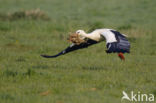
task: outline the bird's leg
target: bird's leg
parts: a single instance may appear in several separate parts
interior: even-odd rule
[[[122,52],[120,52],[119,54],[118,52],[118,56],[121,60],[125,60],[125,58]]]

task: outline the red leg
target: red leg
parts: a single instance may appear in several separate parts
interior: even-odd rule
[[[125,60],[125,58],[123,54],[124,53],[119,52],[121,53],[118,53],[118,57],[122,60]]]

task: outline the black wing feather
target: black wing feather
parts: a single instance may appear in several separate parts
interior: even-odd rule
[[[79,45],[75,45],[73,44],[68,47],[64,50],[57,54],[52,56],[46,55],[41,55],[42,57],[49,58],[54,58],[59,56],[70,52],[73,51],[80,49],[87,48],[87,47],[97,43],[99,43],[93,40],[89,39],[88,39],[86,43],[82,43]]]

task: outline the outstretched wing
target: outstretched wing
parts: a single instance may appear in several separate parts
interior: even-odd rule
[[[88,48],[87,47],[97,43],[99,43],[93,40],[89,39],[86,41],[88,42],[82,43],[79,45],[72,44],[64,50],[59,53],[55,55],[50,56],[48,55],[41,55],[42,57],[49,58],[54,58],[59,56],[70,52],[73,51],[84,48]]]

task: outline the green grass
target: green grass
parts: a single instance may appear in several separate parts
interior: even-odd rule
[[[128,93],[131,91],[145,93],[152,93],[156,95],[156,69],[155,71],[156,63],[156,34],[156,28],[155,0],[91,0],[79,0],[75,1],[71,0],[0,0],[0,14],[4,14],[11,13],[22,10],[29,10],[39,8],[45,12],[51,19],[50,21],[25,19],[21,19],[13,21],[3,20],[0,19],[0,103],[120,103],[123,89]],[[76,51],[59,57],[55,59],[47,59],[40,57],[40,54],[56,54],[71,44],[66,41],[66,39],[70,32],[74,32],[78,29],[83,29],[86,31],[90,31],[97,28],[112,28],[118,30],[123,33],[128,35],[128,38],[131,43],[131,53],[125,55],[127,61],[123,62],[117,57],[117,54],[105,54],[105,42],[103,42],[85,49]],[[123,101],[126,103],[129,101]]]

